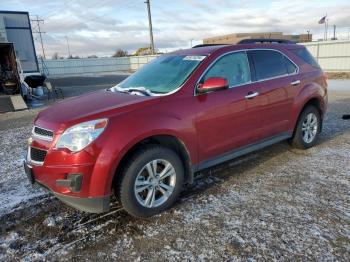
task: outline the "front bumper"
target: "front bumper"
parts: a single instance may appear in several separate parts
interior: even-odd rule
[[[52,192],[59,200],[70,206],[82,211],[92,213],[101,213],[109,211],[110,201],[110,196],[94,197],[83,198],[79,197],[75,197]]]
[[[60,200],[66,204],[79,210],[92,213],[100,213],[109,211],[110,201],[110,195],[95,197],[81,197],[64,194],[53,191],[49,186],[42,181],[36,180],[34,172],[32,166],[29,165],[25,159],[24,164],[24,169],[30,183],[33,184],[35,183],[43,187],[58,198]]]

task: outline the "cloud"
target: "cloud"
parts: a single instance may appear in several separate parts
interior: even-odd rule
[[[337,24],[339,35],[346,36],[350,25],[350,2],[343,0],[309,1],[299,0],[290,1],[280,0],[269,1],[239,0],[235,1],[227,0],[176,0],[151,0],[154,31],[154,37],[157,48],[168,51],[173,49],[189,47],[191,39],[197,43],[204,38],[224,34],[243,32],[279,31],[289,34],[305,33],[309,30],[315,35],[314,39],[322,37],[324,28],[316,22],[327,13],[330,25]],[[1,4],[10,10],[27,10],[33,15],[37,14],[45,19],[45,23],[42,27],[45,32],[44,41],[46,52],[50,57],[55,51],[65,56],[67,48],[65,36],[68,36],[71,52],[75,55],[85,56],[94,54],[99,55],[112,55],[117,48],[125,49],[130,52],[149,44],[149,35],[146,5],[143,0],[54,0],[49,1],[39,0],[14,0]],[[38,44],[38,54],[40,49]]]

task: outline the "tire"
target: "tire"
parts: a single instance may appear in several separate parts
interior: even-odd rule
[[[117,195],[124,209],[133,216],[143,218],[155,215],[171,207],[177,199],[182,189],[184,177],[184,169],[183,164],[178,155],[173,151],[164,147],[156,145],[149,145],[135,153],[128,161],[122,171],[120,180],[117,186]],[[163,174],[163,178],[159,177]]]
[[[301,149],[306,149],[314,146],[317,142],[321,129],[322,122],[319,110],[314,106],[309,105],[305,108],[300,115],[291,141],[291,145],[296,148]]]

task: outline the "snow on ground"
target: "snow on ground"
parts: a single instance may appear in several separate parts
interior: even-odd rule
[[[257,261],[289,260],[346,261],[350,255],[350,121],[341,120],[341,115],[350,113],[350,91],[330,92],[329,108],[320,140],[317,146],[305,151],[292,149],[284,142],[204,171],[197,180],[194,187],[186,190],[174,208],[160,215],[144,220],[132,218],[115,207],[114,213],[106,217],[79,212],[66,206],[36,187],[29,185],[22,169],[22,161],[31,127],[30,123],[36,114],[30,113],[16,113],[9,117],[0,118],[1,123],[0,130],[0,260],[22,260],[26,261],[47,260],[98,260],[177,261],[181,260],[200,261],[206,260]],[[13,116],[23,114],[18,118]]]
[[[21,203],[26,202],[32,198],[38,197],[44,194],[44,190],[39,189],[35,187],[30,186],[23,171],[23,162],[26,151],[26,142],[30,135],[32,126],[26,126],[13,129],[0,131],[0,143],[1,147],[0,156],[1,161],[0,168],[0,215],[8,212],[15,207],[20,205]]]

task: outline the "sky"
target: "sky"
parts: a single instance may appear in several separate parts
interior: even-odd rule
[[[274,31],[289,34],[306,33],[308,29],[314,36],[314,40],[323,37],[324,27],[317,23],[326,13],[329,19],[329,35],[333,34],[331,26],[337,25],[337,38],[348,39],[350,32],[350,0],[325,0],[321,1],[303,0],[277,0],[273,1],[235,0],[150,0],[153,24],[155,46],[158,51],[167,52],[182,48],[189,48],[191,44],[200,44],[204,38],[225,34],[247,32],[267,32]],[[66,37],[68,38],[71,54],[85,57],[90,55],[105,56],[110,56],[119,48],[126,50],[131,53],[141,47],[149,46],[149,33],[147,12],[145,0],[12,0],[1,0],[0,5],[0,10],[21,11],[28,11],[31,17],[37,15],[45,21],[41,26],[44,32],[43,39],[46,54],[49,58],[56,52],[61,56],[67,56],[68,50]],[[38,55],[43,54],[38,40],[35,40]]]

